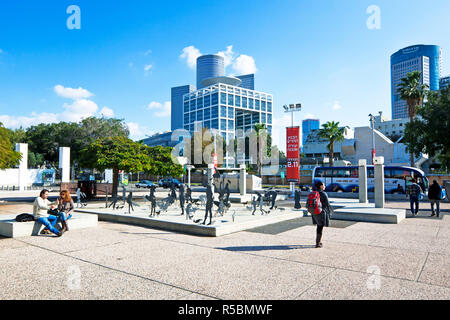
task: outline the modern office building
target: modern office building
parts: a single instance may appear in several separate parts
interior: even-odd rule
[[[446,76],[448,77],[444,77],[440,79],[440,90],[444,89],[449,86],[450,86],[450,76]]]
[[[236,77],[242,81],[242,82],[239,86],[246,89],[255,90],[255,79],[254,74],[250,74],[246,75],[238,76]]]
[[[171,130],[173,131],[177,129],[183,128],[183,120],[182,116],[183,112],[183,96],[196,90],[194,86],[188,85],[176,87],[171,88]]]
[[[397,119],[408,118],[408,112],[406,102],[400,98],[398,87],[400,84],[402,78],[406,77],[407,72],[420,71],[422,76],[421,78],[422,84],[428,84],[431,90],[439,90],[439,82],[441,71],[441,50],[439,46],[433,45],[415,45],[399,50],[391,56],[391,89],[392,111],[392,119]]]
[[[222,77],[225,76],[225,66],[224,57],[217,55],[204,55],[197,58],[197,89],[200,89],[204,87],[202,83],[205,79]]]
[[[320,127],[320,120],[318,119],[307,119],[302,121],[302,146],[304,146],[309,134],[312,130],[318,130]]]

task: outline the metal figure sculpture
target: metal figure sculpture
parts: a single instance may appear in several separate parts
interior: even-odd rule
[[[181,215],[184,215],[185,196],[185,193],[184,184],[180,184],[179,187],[179,197],[180,207],[182,211]]]
[[[271,202],[271,206],[269,210],[274,210],[272,209],[276,208],[275,204],[277,196],[278,195],[276,191],[272,188],[265,194],[265,197]]]
[[[151,204],[151,208],[150,217],[155,216],[156,214],[156,199],[155,194],[156,186],[154,185],[153,184],[150,188],[150,194],[147,196],[145,196],[145,199],[149,201]]]
[[[130,215],[130,208],[133,212],[134,211],[133,202],[132,203],[133,192],[129,192],[127,199],[128,208],[128,212]]]
[[[211,185],[209,185],[207,186],[206,195],[206,207],[204,220],[202,224],[205,225],[209,212],[209,217],[210,221],[208,225],[211,225],[212,223],[212,209],[214,202],[214,195],[213,190]]]

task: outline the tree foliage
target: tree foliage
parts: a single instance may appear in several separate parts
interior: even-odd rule
[[[334,146],[336,142],[340,142],[344,141],[345,137],[344,135],[346,127],[339,127],[339,122],[328,122],[322,125],[324,127],[321,129],[319,129],[318,134],[319,137],[325,139],[328,143],[327,147],[329,151],[330,165],[333,166],[334,164]]]
[[[0,169],[6,169],[18,165],[22,157],[21,153],[17,152],[13,150],[13,146],[10,139],[10,133],[8,129],[4,128],[2,123],[0,121]]]
[[[424,105],[417,108],[417,114],[420,116],[406,125],[404,142],[407,146],[408,150],[418,156],[422,153],[428,154],[431,157],[438,156],[442,166],[450,171],[450,87],[439,91],[431,91],[428,95],[428,100]]]

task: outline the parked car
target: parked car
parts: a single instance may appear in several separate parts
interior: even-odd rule
[[[135,184],[136,188],[149,188],[155,184],[153,183],[152,182],[147,180],[144,180],[139,182]]]
[[[166,188],[170,188],[171,185],[174,184],[176,185],[174,186],[178,188],[180,184],[179,180],[172,178],[171,178],[160,179],[158,185],[161,187]]]

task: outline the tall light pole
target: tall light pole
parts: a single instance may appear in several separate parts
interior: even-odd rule
[[[372,165],[375,165],[374,160],[376,155],[375,142],[375,131],[374,125],[375,117],[371,114],[369,114],[370,122],[371,120],[372,134]]]
[[[302,105],[299,103],[295,103],[297,104],[284,105],[283,108],[285,109],[285,113],[291,113],[291,128],[294,127],[294,112],[300,112],[302,108]],[[290,182],[290,189],[292,193],[292,196],[294,196],[295,192],[295,182]],[[300,164],[298,169],[299,171],[300,173]],[[288,150],[285,151],[288,153]],[[299,180],[298,183],[300,182]]]

